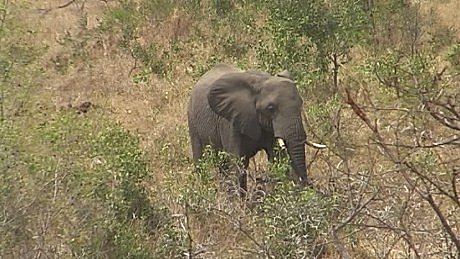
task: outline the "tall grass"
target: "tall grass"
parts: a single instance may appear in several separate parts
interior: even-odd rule
[[[321,258],[426,257],[455,258],[459,252],[459,219],[458,133],[459,129],[458,90],[459,46],[456,32],[436,20],[447,15],[411,1],[313,1],[306,3],[291,1],[281,4],[274,1],[183,1],[122,0],[96,3],[76,0],[71,6],[38,13],[42,3],[3,1],[0,49],[1,118],[0,133],[0,253],[8,257],[82,257],[191,258],[314,257]],[[198,78],[218,62],[227,62],[245,69],[259,68],[273,73],[288,68],[294,74],[304,101],[307,135],[311,140],[328,144],[325,150],[306,149],[309,172],[314,188],[299,188],[288,179],[288,161],[281,156],[269,165],[260,153],[249,168],[249,189],[244,201],[238,194],[237,174],[243,169],[230,156],[210,150],[198,165],[191,162],[185,115],[189,91]],[[91,107],[83,113],[79,107],[82,101],[91,102]]]

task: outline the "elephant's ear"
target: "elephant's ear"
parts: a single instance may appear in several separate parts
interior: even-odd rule
[[[226,74],[214,82],[208,95],[208,101],[211,108],[214,112],[230,121],[241,133],[250,137],[256,140],[260,138],[261,134],[261,128],[258,121],[258,117],[256,111],[256,103],[257,90],[250,85],[244,73],[233,73],[231,74]]]
[[[293,81],[293,77],[292,76],[288,70],[284,70],[284,71],[277,73],[276,76],[285,78],[289,79]]]

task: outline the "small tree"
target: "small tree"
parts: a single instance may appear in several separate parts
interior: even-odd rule
[[[364,41],[367,37],[369,17],[363,1],[342,0],[329,2],[321,0],[307,1],[299,1],[292,0],[283,2],[275,1],[268,1],[267,6],[269,13],[266,27],[273,40],[272,45],[261,42],[258,54],[264,67],[272,71],[288,68],[295,74],[296,78],[301,78],[305,84],[315,77],[326,74],[331,79],[335,90],[338,86],[338,74],[340,66],[349,59],[349,51],[356,44]]]

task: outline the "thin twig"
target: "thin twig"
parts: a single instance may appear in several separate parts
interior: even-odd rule
[[[59,5],[59,6],[47,8],[39,8],[38,11],[42,11],[45,14],[53,10],[66,8],[67,7],[76,2],[76,0],[72,0],[64,4]]]
[[[452,199],[452,196],[447,193],[441,188],[439,186],[432,184],[435,183],[427,177],[420,173],[413,165],[408,162],[403,162],[397,159],[396,157],[387,146],[382,143],[384,143],[383,138],[380,134],[377,127],[371,124],[367,116],[364,112],[356,103],[353,99],[348,89],[346,89],[347,97],[346,101],[351,107],[355,114],[362,120],[363,120],[368,127],[374,134],[378,141],[379,145],[383,151],[391,161],[397,165],[401,165],[403,166],[420,177],[420,176],[424,176],[420,178],[426,181]],[[460,240],[456,235],[452,227],[448,222],[446,218],[439,207],[435,202],[430,192],[422,192],[402,169],[401,171],[402,175],[409,186],[415,190],[419,195],[423,199],[428,202],[430,206],[436,214],[438,218],[441,223],[444,230],[448,233],[451,240],[456,246],[459,258],[460,258]],[[444,120],[438,120],[444,124]]]
[[[422,198],[426,200],[430,205],[435,212],[443,227],[445,229],[449,236],[451,240],[455,245],[457,250],[457,257],[460,258],[460,240],[448,222],[444,215],[441,211],[439,207],[435,202],[431,194],[427,193],[428,194],[422,195]]]
[[[243,228],[241,221],[233,219],[235,218],[227,212],[220,209],[212,208],[212,210],[217,212],[219,212],[215,214],[217,215],[233,224],[237,229],[254,243],[259,249],[259,250],[264,251],[265,255],[270,258],[274,258],[270,254],[268,250],[251,235],[247,230]]]
[[[438,142],[434,142],[430,144],[424,145],[416,144],[418,145],[409,145],[400,143],[396,143],[376,142],[380,145],[392,146],[396,147],[413,149],[417,148],[428,149],[440,147],[444,147],[446,145],[460,145],[460,142],[458,142],[460,139],[460,135],[453,135],[443,140]]]
[[[349,224],[367,205],[375,199],[379,192],[377,191],[375,191],[371,197],[366,201],[358,205],[357,207],[353,208],[353,209],[349,216],[338,225],[333,228],[337,231]]]
[[[453,170],[451,182],[453,193],[458,205],[460,203],[460,199],[459,195],[460,195],[457,189],[456,185],[457,177],[460,173],[460,168],[453,168]]]
[[[445,126],[455,130],[459,130],[460,132],[460,117],[459,113],[454,106],[447,103],[442,103],[439,101],[433,101],[429,100],[431,101],[424,101],[424,104],[431,116]],[[435,106],[441,107],[449,111],[453,116],[449,116],[447,115],[443,112],[438,110]]]
[[[70,5],[76,1],[77,0],[72,0],[66,3],[56,7],[56,9],[64,8]]]
[[[405,163],[404,161],[404,165],[410,170],[422,179],[426,181],[436,188],[440,193],[448,197],[449,198],[460,207],[460,202],[455,195],[455,192],[454,194],[450,194],[435,182],[429,177],[423,174],[417,170],[413,164],[406,161]]]

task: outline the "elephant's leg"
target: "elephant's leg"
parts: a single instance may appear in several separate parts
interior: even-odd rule
[[[203,147],[200,140],[196,137],[191,139],[192,145],[192,152],[193,160],[196,162],[198,162],[202,155],[203,151]]]
[[[194,161],[197,162],[198,162],[202,155],[203,151],[203,146],[198,134],[197,134],[192,126],[190,126],[189,133],[191,142],[192,150],[192,156]]]
[[[232,125],[222,124],[220,128],[222,146],[224,151],[228,153],[232,156],[230,163],[230,169],[232,173],[236,176],[238,192],[242,198],[246,197],[247,187],[247,168],[249,163],[249,159],[242,146],[242,138],[241,134],[238,130],[234,129]]]

